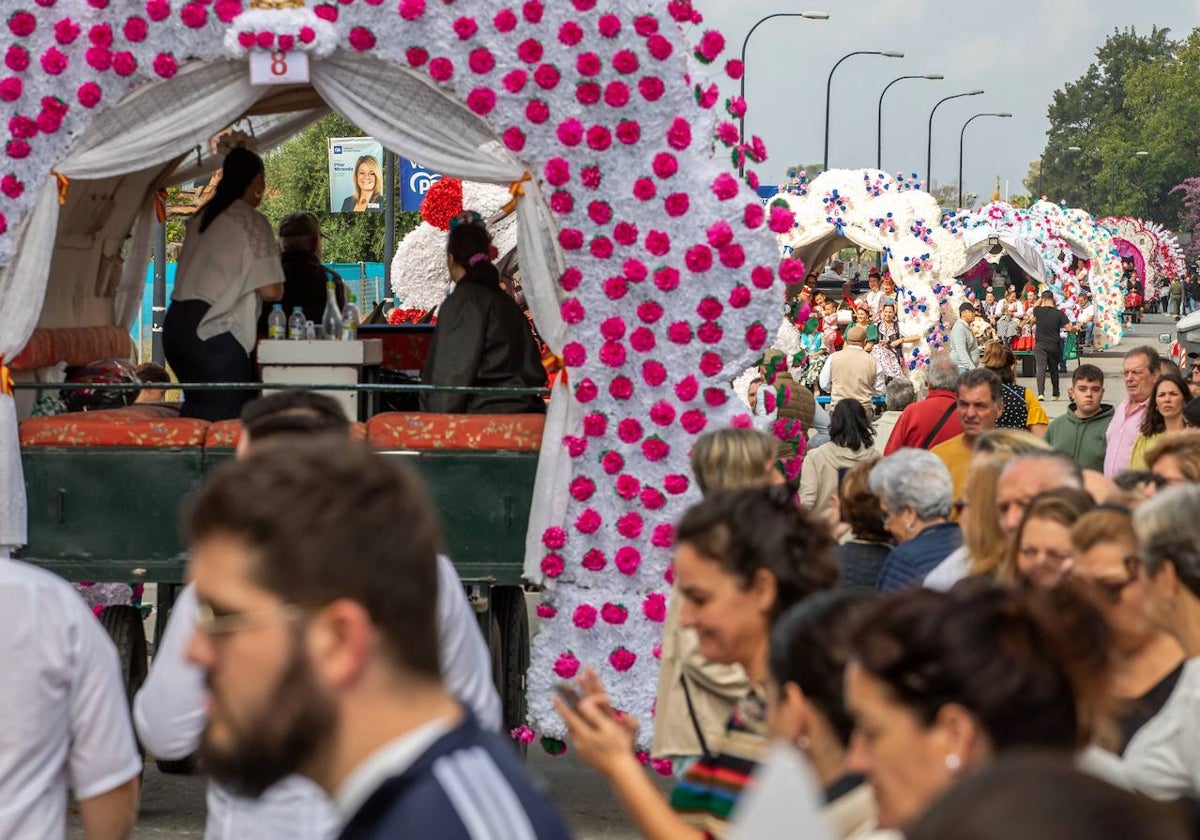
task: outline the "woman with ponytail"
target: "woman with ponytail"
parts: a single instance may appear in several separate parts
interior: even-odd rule
[[[438,323],[426,365],[422,373],[422,382],[429,385],[533,388],[545,386],[546,376],[539,349],[524,315],[512,298],[502,290],[500,274],[492,261],[496,253],[481,216],[471,210],[451,219],[447,250],[447,266],[454,289],[438,310]],[[425,412],[505,414],[544,412],[544,402],[538,395],[522,395],[433,391],[421,394],[420,407]]]
[[[189,222],[178,266],[172,301],[164,322],[164,349],[168,362],[181,382],[255,382],[256,376],[251,354],[255,347],[256,325],[262,301],[279,301],[283,293],[284,278],[279,250],[269,220],[256,210],[265,191],[263,160],[245,147],[235,147],[225,157],[216,193]],[[186,391],[181,416],[214,421],[239,417],[242,405],[254,397],[254,392],[248,391]]]

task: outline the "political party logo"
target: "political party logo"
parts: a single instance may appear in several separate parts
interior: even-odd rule
[[[442,175],[404,158],[399,158],[400,166],[401,203],[403,211],[419,211],[422,202],[427,191],[434,182],[441,179]]]
[[[380,142],[370,137],[354,137],[350,138],[330,138],[328,158],[330,192],[330,212],[381,212],[383,208],[382,193],[385,186],[383,176],[383,149]]]

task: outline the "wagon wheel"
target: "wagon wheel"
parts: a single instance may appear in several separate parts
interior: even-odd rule
[[[526,722],[526,705],[525,676],[529,665],[530,647],[528,617],[523,590],[518,587],[497,587],[491,591],[491,620],[489,638],[489,647],[492,653],[493,675],[502,704],[502,732],[506,733]],[[523,755],[528,745],[516,744]]]
[[[135,607],[128,605],[114,605],[103,608],[98,619],[117,648],[123,681],[130,704],[147,676],[148,670],[148,656],[146,639],[140,611]]]

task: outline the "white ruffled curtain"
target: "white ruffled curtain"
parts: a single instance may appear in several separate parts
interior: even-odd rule
[[[997,235],[1006,252],[1024,273],[1040,281],[1047,278],[1046,265],[1031,242],[1005,231],[999,231],[986,227],[982,227],[964,233],[963,237],[967,252],[966,261],[962,272],[966,273],[986,258],[989,248],[987,240],[990,235]]]
[[[526,175],[525,166],[499,143],[491,127],[462,104],[419,76],[372,58],[342,54],[311,63],[311,83],[326,103],[389,149],[438,172],[467,180],[501,184],[520,182]],[[541,336],[556,353],[562,349],[567,329],[561,318],[557,279],[565,267],[557,242],[555,222],[535,179],[522,182],[517,204],[523,290]],[[557,388],[550,401],[536,478],[527,539],[525,576],[540,583],[540,535],[550,524],[560,524],[566,510],[567,495],[564,491],[570,472],[570,460],[562,444],[563,435],[579,424],[577,405],[568,392]]]

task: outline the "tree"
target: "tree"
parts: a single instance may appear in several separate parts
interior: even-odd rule
[[[322,259],[328,262],[382,261],[384,252],[384,213],[331,213],[327,157],[328,139],[332,137],[361,136],[362,132],[340,115],[329,115],[265,155],[268,191],[260,208],[276,228],[281,218],[291,212],[307,211],[316,214],[327,237],[322,248]],[[396,212],[396,234],[399,238],[420,224],[419,213]]]
[[[1170,192],[1181,197],[1185,213],[1184,227],[1191,236],[1191,240],[1184,247],[1185,253],[1191,257],[1200,257],[1200,177],[1192,177],[1174,187]]]

